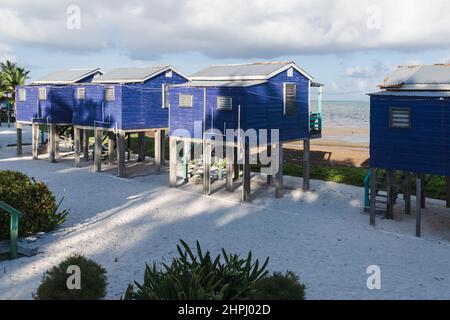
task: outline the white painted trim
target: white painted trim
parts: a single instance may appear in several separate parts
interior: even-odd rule
[[[75,79],[67,81],[49,81],[41,80],[43,81],[37,80],[38,81],[33,81],[30,85],[52,84],[73,84],[79,81],[96,73],[97,72],[103,73],[99,68],[96,69],[90,72]]]
[[[188,80],[190,79],[187,76],[180,72],[176,69],[169,65],[164,68],[146,76],[147,77],[136,79],[127,79],[105,80],[93,80],[92,83],[99,84],[112,84],[131,83],[140,83],[144,82],[169,70],[183,77]]]
[[[283,85],[283,114],[285,117],[286,113],[286,101],[287,103],[286,96],[286,85],[288,84],[295,85],[295,91],[296,111],[297,109],[297,84],[294,82],[284,82]]]

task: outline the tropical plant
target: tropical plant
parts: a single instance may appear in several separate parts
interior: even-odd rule
[[[268,257],[261,267],[258,260],[252,262],[252,255],[250,251],[246,259],[241,258],[235,254],[229,254],[222,248],[222,254],[212,258],[210,252],[203,253],[198,240],[196,244],[196,255],[192,252],[190,248],[184,241],[180,240],[181,246],[177,245],[179,256],[174,258],[170,265],[162,264],[162,269],[158,268],[156,264],[146,266],[143,284],[136,282],[129,285],[124,298],[128,300],[239,300],[248,299],[253,293],[253,286],[258,280],[266,275],[266,269],[269,259]]]
[[[81,255],[76,254],[71,256],[56,266],[46,272],[39,287],[33,298],[37,300],[96,300],[101,299],[105,296],[107,283],[106,274],[106,270],[101,266],[92,260],[88,259]],[[74,266],[79,267],[79,273],[80,279],[79,284],[79,288],[69,288],[68,283],[72,283],[69,278],[72,275],[69,267]]]
[[[10,96],[9,99],[14,106],[15,102],[15,93],[17,85],[23,85],[28,77],[29,71],[25,70],[25,68],[17,66],[17,63],[14,63],[8,60],[8,61],[0,63],[0,92],[5,96]]]
[[[251,297],[252,300],[304,300],[305,290],[305,286],[299,282],[298,276],[294,273],[288,270],[285,275],[279,272],[276,272],[271,275],[263,277],[259,281],[255,283],[253,293]]]

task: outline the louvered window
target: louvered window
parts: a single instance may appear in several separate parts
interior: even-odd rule
[[[283,107],[284,115],[294,115],[296,112],[296,84],[288,83],[284,83],[284,92]]]
[[[46,100],[47,98],[47,92],[46,88],[39,88],[38,91],[38,96],[39,100]]]
[[[411,121],[410,108],[390,108],[390,127],[393,128],[410,128],[411,126]]]
[[[179,107],[192,107],[193,100],[193,96],[192,95],[184,94],[180,94],[179,97]]]
[[[18,94],[19,101],[26,101],[26,90],[24,89],[19,89]]]
[[[77,88],[77,99],[80,100],[84,100],[85,98],[85,88]]]
[[[232,97],[220,96],[218,96],[217,99],[217,108],[223,110],[232,110]]]
[[[115,88],[113,87],[108,87],[106,88],[105,89],[105,100],[108,101],[115,101]]]
[[[162,87],[162,107],[165,108],[169,108],[169,96],[168,85],[163,84]]]

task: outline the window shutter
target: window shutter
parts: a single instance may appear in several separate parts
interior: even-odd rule
[[[297,101],[296,94],[296,84],[289,83],[285,83],[284,86],[284,114],[287,115],[292,115],[296,113],[296,99]]]
[[[192,107],[192,103],[193,97],[192,95],[184,94],[180,94],[179,97],[179,107]]]
[[[85,98],[85,88],[78,88],[77,91],[77,99],[82,100],[86,99]]]
[[[115,101],[115,88],[113,87],[108,87],[106,88],[105,89],[105,100],[108,101]]]
[[[220,96],[218,96],[217,99],[217,108],[219,109],[228,110],[232,110],[232,97]]]
[[[26,101],[26,90],[24,89],[19,89],[18,96],[19,94],[19,101]]]
[[[162,86],[162,107],[165,108],[169,108],[169,94],[168,85],[164,84]]]
[[[410,108],[390,108],[390,127],[393,128],[410,128],[411,126]]]
[[[38,96],[39,100],[46,100],[47,98],[47,92],[46,88],[39,88],[38,91]]]

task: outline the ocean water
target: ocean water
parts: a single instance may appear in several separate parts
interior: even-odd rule
[[[370,116],[369,109],[370,105],[369,101],[324,101],[322,109],[323,114],[322,114],[324,126],[335,127],[369,128],[370,120]]]

